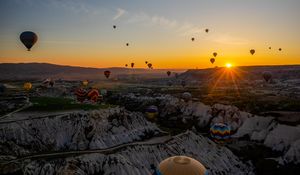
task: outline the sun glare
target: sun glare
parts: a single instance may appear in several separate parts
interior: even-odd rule
[[[233,67],[232,66],[232,64],[230,63],[226,63],[226,67],[229,68]]]

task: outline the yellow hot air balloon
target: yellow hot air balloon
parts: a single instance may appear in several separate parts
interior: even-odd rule
[[[33,85],[29,82],[25,82],[27,83],[24,83],[23,88],[27,91],[31,90],[32,86]]]
[[[161,175],[203,175],[207,174],[207,171],[205,167],[198,161],[192,158],[185,156],[173,156],[162,161],[159,165],[159,170],[158,170]]]
[[[83,86],[87,86],[89,82],[87,81],[89,80],[84,80],[82,83]]]

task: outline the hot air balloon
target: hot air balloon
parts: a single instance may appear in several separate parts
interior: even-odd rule
[[[208,33],[209,31],[209,29],[205,29],[205,32]]]
[[[215,58],[217,56],[217,52],[214,52],[213,55]]]
[[[263,77],[266,82],[269,82],[271,80],[272,76],[271,72],[267,71],[266,71],[264,72],[263,73]]]
[[[126,46],[129,46],[129,43],[126,43]]]
[[[148,64],[148,61],[145,61],[145,64]]]
[[[210,134],[212,138],[215,142],[220,142],[218,143],[229,141],[231,137],[231,130],[230,126],[224,123],[217,123],[213,124],[210,128]]]
[[[148,68],[151,69],[152,68],[152,64],[150,63],[148,63]]]
[[[268,48],[271,49],[271,47]]]
[[[186,84],[185,80],[182,80],[181,83],[182,87],[185,87],[186,85]]]
[[[135,63],[131,63],[131,68],[133,68]]]
[[[169,71],[167,71],[167,75],[170,76],[171,74],[171,72]]]
[[[196,39],[193,37],[190,39],[193,41]]]
[[[33,85],[29,82],[26,82],[26,84],[25,82],[23,86],[24,90],[28,91],[31,90],[32,86]]]
[[[182,95],[182,99],[186,102],[190,101],[192,98],[192,97],[191,93],[187,92],[184,92]]]
[[[152,105],[150,106],[146,109],[146,115],[149,120],[155,120],[158,114],[158,110],[157,106]]]
[[[109,77],[111,73],[109,70],[105,70],[107,71],[104,71],[104,74],[106,78],[110,78]]]
[[[215,61],[215,58],[211,58],[210,61],[213,65]]]
[[[282,48],[277,49],[280,51],[282,51]]]
[[[84,80],[83,82],[82,80],[82,85],[85,86],[87,86],[89,82],[87,81],[89,80]]]
[[[116,29],[116,25],[113,25],[113,28]]]
[[[30,50],[35,43],[37,42],[38,38],[38,37],[34,32],[28,31],[24,31],[26,32],[21,33],[20,38],[21,41],[25,46],[28,50],[29,52]]]
[[[125,64],[125,67],[128,67],[128,64]]]
[[[85,92],[87,91],[82,88],[79,88],[75,90],[75,94],[77,98],[77,101],[81,102],[81,103],[85,100],[87,92]]]
[[[95,103],[96,102],[98,101],[100,95],[98,90],[96,89],[92,89],[88,91],[87,96],[88,100],[89,100]]]
[[[251,49],[250,52],[252,55],[256,52],[255,51],[254,49]]]
[[[184,156],[172,156],[174,157],[170,157],[164,160],[159,164],[159,168],[156,170],[156,174],[161,175],[207,175],[208,173],[205,167],[198,161],[190,157]]]

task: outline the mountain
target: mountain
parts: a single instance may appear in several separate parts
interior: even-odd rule
[[[156,69],[152,70],[139,68],[130,69],[132,68],[110,67],[112,68],[97,68],[83,67],[67,66],[59,65],[44,63],[2,63],[0,66],[0,76],[1,74],[0,80],[26,80],[33,79],[31,80],[40,79],[44,79],[50,77],[56,79],[69,79],[73,80],[90,79],[90,80],[97,79],[104,79],[103,71],[107,70],[111,70],[111,78],[117,78],[129,74],[139,74],[151,77],[158,77],[163,75],[161,74],[166,74],[167,69]],[[170,70],[173,71],[182,72],[182,70]]]

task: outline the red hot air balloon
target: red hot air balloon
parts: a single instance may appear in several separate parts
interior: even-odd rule
[[[251,49],[250,52],[252,55],[256,52],[255,51],[254,49]]]
[[[167,75],[170,76],[171,74],[171,72],[169,71],[167,71]]]
[[[37,42],[38,38],[38,37],[34,32],[28,31],[24,31],[26,32],[21,33],[20,38],[21,41],[25,46],[28,50],[29,52],[30,50],[35,43]]]
[[[109,77],[111,73],[111,72],[107,70],[103,72],[105,73],[104,74],[106,78],[110,78]]]
[[[211,58],[210,61],[213,65],[215,61],[215,58]]]

